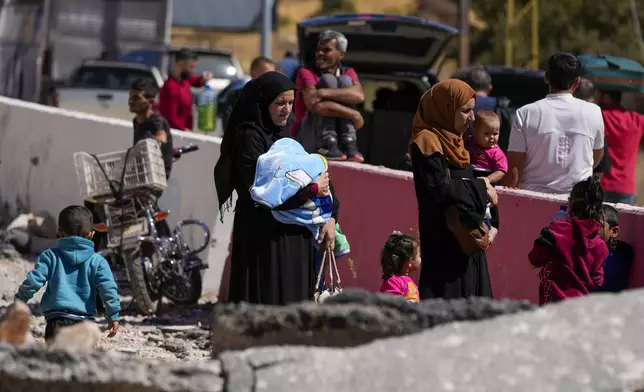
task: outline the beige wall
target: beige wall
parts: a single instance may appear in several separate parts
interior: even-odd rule
[[[53,108],[0,97],[0,202],[13,213],[22,208],[28,211],[46,211],[56,218],[61,209],[70,204],[82,204],[72,153],[80,151],[99,153],[126,149],[132,142],[132,123]],[[219,225],[216,191],[214,187],[213,168],[219,156],[220,138],[211,137],[178,131],[173,131],[174,146],[197,143],[201,150],[186,155],[175,163],[169,185],[160,203],[171,211],[171,223],[178,219],[195,218],[203,220],[213,231],[215,237],[220,236],[225,239],[213,242],[202,257],[211,264],[204,277],[205,291],[217,291],[224,260],[227,254],[231,220],[227,220],[225,225]],[[197,232],[193,240],[197,241]]]

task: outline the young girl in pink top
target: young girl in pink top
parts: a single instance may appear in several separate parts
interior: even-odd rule
[[[383,274],[383,282],[379,291],[404,297],[408,302],[419,303],[419,292],[417,286],[408,274],[418,269],[421,265],[420,248],[418,241],[414,238],[396,231],[394,231],[387,241],[381,253],[381,263]]]

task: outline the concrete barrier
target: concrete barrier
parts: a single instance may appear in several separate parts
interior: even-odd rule
[[[357,278],[352,278],[346,262],[338,262],[344,285],[360,287],[373,291],[378,290],[381,283],[380,250],[393,230],[398,230],[411,235],[417,235],[417,208],[412,173],[352,163],[334,163],[330,164],[330,175],[341,203],[339,219],[343,231],[348,237],[352,251],[349,257],[355,262]],[[528,264],[527,255],[540,231],[567,200],[566,196],[555,196],[519,190],[499,189],[500,233],[488,253],[488,261],[495,298],[525,299],[536,302],[538,298],[538,281],[535,270]],[[630,287],[644,287],[644,244],[638,239],[644,231],[644,208],[627,206],[619,204],[617,208],[620,214],[620,238],[635,247],[635,259]]]
[[[607,391],[644,391],[644,340],[641,336],[644,325],[644,290],[634,290],[627,293],[597,295],[569,300],[530,311],[519,312],[527,304],[505,303],[481,299],[434,301],[436,306],[405,304],[401,298],[378,298],[374,294],[357,303],[315,305],[311,303],[281,307],[242,305],[228,315],[230,331],[243,332],[222,343],[232,348],[254,347],[246,350],[215,351],[216,359],[203,362],[169,362],[113,353],[91,353],[56,351],[34,346],[16,347],[0,344],[0,392],[246,392],[256,391],[275,392],[327,391],[377,392],[400,391],[431,385],[427,390],[439,392],[458,391]],[[375,338],[411,332],[412,327],[416,332],[401,337]],[[218,341],[217,330],[213,329],[213,344]]]
[[[128,148],[132,144],[133,132],[131,122],[94,116],[0,97],[0,201],[4,209],[13,214],[28,211],[46,211],[56,218],[61,209],[70,204],[82,204],[72,153],[84,151],[96,154]],[[217,292],[223,267],[228,251],[229,225],[219,225],[216,192],[213,181],[213,168],[219,156],[221,139],[213,137],[173,130],[174,145],[179,146],[191,143],[199,144],[200,150],[185,156],[174,164],[171,180],[161,203],[171,210],[171,223],[178,219],[195,218],[203,220],[213,231],[213,241],[203,256],[210,266],[204,278],[204,290]]]
[[[13,214],[26,211],[45,211],[55,217],[64,206],[82,202],[78,188],[72,154],[77,151],[100,153],[126,148],[132,142],[132,123],[57,109],[0,97],[0,204]],[[381,281],[379,258],[380,249],[393,229],[417,235],[417,207],[411,173],[352,163],[331,163],[330,173],[341,202],[340,223],[351,244],[352,251],[349,257],[356,263],[357,278],[353,279],[345,262],[339,262],[344,285],[378,291]],[[228,281],[223,265],[228,255],[233,213],[226,214],[223,224],[219,222],[216,193],[213,182],[213,168],[219,156],[221,138],[177,131],[173,131],[175,145],[197,143],[201,151],[186,156],[175,164],[165,203],[173,210],[173,219],[194,217],[204,220],[213,230],[213,240],[204,258],[210,265],[204,278],[204,291],[218,293],[222,281]],[[500,234],[487,254],[495,297],[537,300],[537,283],[536,273],[527,263],[527,254],[540,230],[547,224],[565,198],[523,191],[500,190]],[[644,287],[644,244],[636,240],[644,230],[644,208],[617,205],[620,212],[621,239],[634,245],[636,258],[632,272],[631,287]],[[221,291],[225,299],[226,287],[224,283]]]

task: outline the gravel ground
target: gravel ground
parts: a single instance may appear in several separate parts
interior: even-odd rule
[[[176,361],[181,360],[199,361],[208,359],[210,355],[209,322],[210,309],[213,304],[205,303],[191,307],[181,307],[163,303],[156,316],[148,317],[137,315],[129,297],[122,297],[121,325],[117,336],[111,339],[104,337],[99,344],[99,350],[121,352],[141,357]],[[7,309],[11,305],[15,292],[33,265],[33,261],[20,258],[0,259],[0,320],[2,320]],[[38,341],[44,343],[45,319],[39,315],[38,304],[44,288],[29,303],[34,314],[32,325],[32,332]],[[106,327],[105,318],[98,318],[99,325]]]

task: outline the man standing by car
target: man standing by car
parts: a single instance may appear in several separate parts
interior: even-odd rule
[[[358,149],[356,131],[364,125],[364,120],[360,112],[353,107],[364,102],[364,93],[355,70],[341,65],[348,46],[348,39],[339,32],[328,30],[320,34],[315,54],[315,66],[301,66],[296,75],[297,93],[295,107],[295,122],[292,128],[292,132],[309,152],[318,152],[330,159],[343,160],[349,159],[359,162],[365,161]]]
[[[508,175],[504,178],[503,185],[534,191],[555,194],[569,194],[574,184],[591,176],[594,168],[599,164],[604,152],[604,124],[600,109],[597,105],[575,98],[572,94],[580,84],[581,64],[574,55],[566,53],[556,53],[549,58],[547,71],[545,76],[550,92],[545,98],[519,108],[510,134],[508,159],[509,167]]]
[[[203,87],[212,77],[211,72],[205,72],[200,76],[193,75],[196,68],[197,60],[197,56],[191,50],[183,48],[176,54],[172,72],[168,79],[160,90],[159,99],[159,111],[164,118],[169,122],[171,128],[181,130],[192,131],[193,127],[193,114],[192,107],[193,101],[190,87]]]
[[[263,56],[258,56],[251,62],[250,71],[250,79],[241,79],[230,84],[230,85],[220,92],[218,99],[218,105],[220,116],[222,120],[224,132],[227,126],[229,118],[245,84],[249,81],[257,78],[267,72],[276,71],[276,64],[270,59]]]
[[[634,205],[636,200],[636,182],[635,178],[640,142],[644,133],[644,116],[638,113],[626,110],[621,104],[621,91],[602,91],[599,102],[604,122],[609,154],[612,165],[609,171],[602,176],[601,184],[605,189],[605,202],[620,203]]]
[[[498,98],[489,96],[493,88],[491,76],[483,67],[472,67],[467,74],[466,81],[476,92],[476,101],[474,109],[475,113],[481,110],[488,111],[495,111],[498,105]]]

